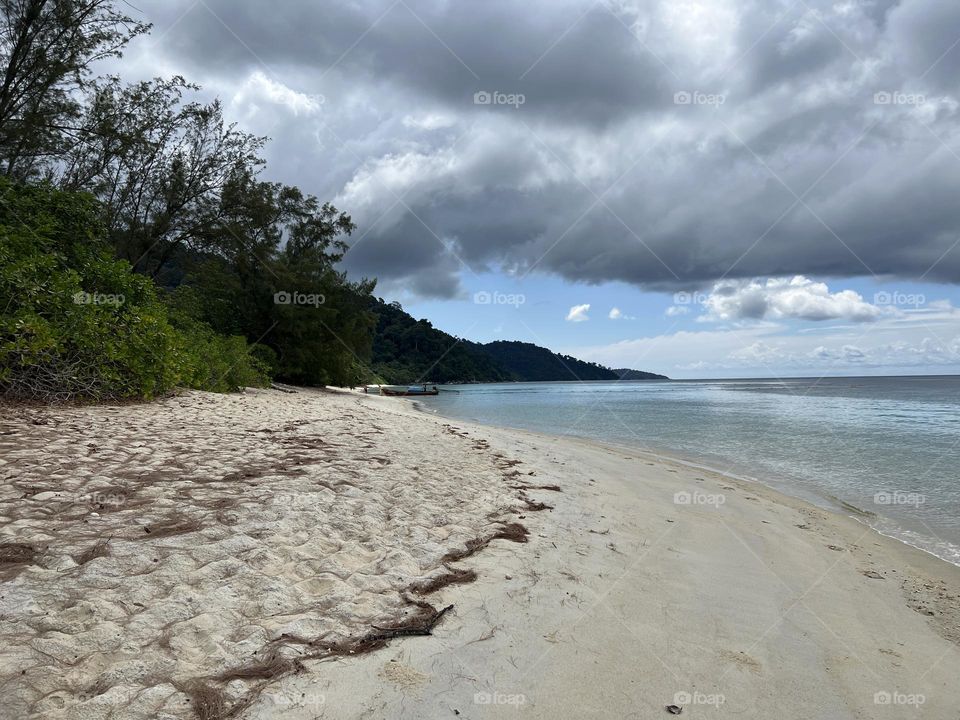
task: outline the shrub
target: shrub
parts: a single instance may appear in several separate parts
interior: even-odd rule
[[[0,394],[9,399],[49,402],[155,397],[178,385],[217,391],[233,390],[248,385],[263,385],[269,381],[269,355],[253,355],[244,338],[220,336],[184,311],[170,310],[159,298],[151,279],[132,273],[128,262],[114,260],[104,242],[97,204],[87,195],[59,191],[47,186],[19,186],[0,178]]]
[[[245,387],[269,385],[271,373],[269,365],[254,355],[243,336],[226,336],[217,334],[205,323],[182,318],[175,321],[181,341],[179,364],[180,383],[189,387],[217,392],[231,392]]]
[[[107,247],[102,243],[97,206],[90,197],[58,191],[48,186],[24,187],[0,179],[0,392],[7,397],[27,400],[64,401],[82,397],[95,398],[153,397],[168,390],[177,380],[176,359],[178,340],[149,279],[131,274],[127,263],[113,260]]]

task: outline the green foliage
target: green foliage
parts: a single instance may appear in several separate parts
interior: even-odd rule
[[[649,372],[624,368],[614,369],[614,371],[622,380],[626,381],[633,380],[665,380],[670,379],[666,376]]]
[[[219,247],[233,240],[218,233],[224,229],[218,214],[223,188],[235,177],[256,172],[264,163],[257,155],[266,140],[242,132],[224,120],[219,100],[206,104],[186,100],[184,96],[195,93],[199,88],[178,76],[170,79],[157,79],[125,85],[118,77],[105,78],[89,93],[77,126],[84,141],[73,145],[63,154],[56,179],[63,188],[90,192],[102,201],[108,236],[119,258],[127,259],[137,271],[157,278],[170,260],[185,251]]]
[[[178,292],[168,297],[169,319],[180,337],[179,367],[179,383],[188,387],[217,392],[232,392],[244,387],[263,387],[268,385],[273,374],[273,358],[271,349],[260,346],[250,346],[242,335],[226,335],[215,332],[211,326],[202,320],[202,302],[199,296],[188,288],[183,288]]]
[[[148,279],[130,274],[128,264],[113,260],[108,248],[98,239],[98,208],[90,197],[53,190],[50,186],[20,187],[0,179],[0,390],[6,396],[27,399],[65,400],[80,397],[99,398],[152,397],[169,389],[177,381],[177,334],[167,321],[166,312]]]
[[[271,378],[275,376],[277,371],[278,359],[276,352],[271,347],[261,344],[253,344],[249,349],[250,356],[255,364],[254,366],[261,369],[265,373],[267,378]]]
[[[271,371],[270,366],[254,354],[243,336],[227,336],[216,334],[205,322],[187,321],[177,327],[181,341],[180,363],[179,367],[180,383],[189,387],[216,392],[232,392],[245,387],[268,386]]]
[[[150,398],[166,392],[175,385],[221,391],[268,382],[269,367],[249,349],[243,337],[222,337],[182,309],[173,313],[174,323],[149,278],[131,273],[128,262],[113,260],[108,246],[100,239],[99,208],[90,196],[56,190],[49,186],[22,187],[0,178],[0,393],[9,398],[48,401],[119,398]]]
[[[43,399],[154,397],[176,384],[220,391],[267,383],[272,375],[301,384],[351,384],[362,380],[369,362],[375,319],[367,307],[374,282],[351,282],[336,268],[354,226],[349,216],[293,187],[261,181],[263,139],[244,133],[225,120],[218,100],[205,104],[188,99],[198,88],[180,77],[125,84],[119,77],[92,78],[91,67],[98,60],[119,55],[128,41],[149,28],[129,18],[119,0],[0,0],[0,167],[0,176],[30,182],[42,177],[52,184],[35,187],[2,185],[0,311],[0,390],[7,396]]]
[[[186,279],[174,292],[174,297],[191,297],[196,314],[220,333],[245,335],[249,341],[271,349],[272,355],[267,361],[279,379],[309,385],[348,385],[360,382],[369,359],[375,319],[366,306],[373,282],[352,282],[334,268],[346,247],[341,237],[354,229],[350,217],[292,187],[257,180],[248,172],[237,172],[222,190],[217,223],[211,223],[206,230],[211,251],[187,253],[171,266],[184,273]]]
[[[90,67],[106,58],[119,57],[122,49],[130,39],[148,31],[149,26],[128,16],[123,5],[112,0],[0,0],[0,74],[4,78],[0,88],[0,171],[8,177],[23,180],[35,178],[50,171],[65,150],[87,139],[77,122],[82,112],[78,96],[92,85]]]

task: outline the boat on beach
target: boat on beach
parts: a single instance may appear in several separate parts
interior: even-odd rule
[[[439,390],[435,385],[430,387],[425,384],[423,385],[414,385],[403,388],[380,386],[380,394],[386,396],[400,397],[419,396],[433,396],[439,394]]]

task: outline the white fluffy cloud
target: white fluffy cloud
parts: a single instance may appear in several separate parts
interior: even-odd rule
[[[816,282],[801,275],[790,278],[772,278],[765,280],[727,281],[717,283],[703,300],[706,310],[702,320],[785,319],[798,319],[812,321],[843,319],[856,322],[872,322],[891,312],[868,302],[858,293],[851,290],[831,292],[826,283]]]
[[[949,303],[931,302],[922,310],[884,315],[874,322],[861,324],[815,325],[795,333],[785,323],[773,321],[742,323],[725,329],[684,330],[668,334],[631,339],[603,346],[562,348],[563,352],[614,367],[635,367],[664,373],[672,377],[778,377],[811,375],[917,373],[951,373],[960,371],[960,311]]]
[[[325,99],[321,94],[308,94],[296,91],[279,81],[268,76],[263,72],[258,70],[252,73],[232,99],[233,105],[237,107],[246,108],[247,114],[258,109],[260,105],[267,103],[284,107],[295,116],[313,114],[319,111]]]
[[[589,320],[587,313],[590,310],[591,304],[582,304],[571,307],[570,310],[565,319],[570,322],[583,322]]]

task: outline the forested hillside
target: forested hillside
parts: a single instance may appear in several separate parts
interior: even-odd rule
[[[424,382],[453,383],[519,381],[618,380],[623,372],[637,375],[626,379],[651,379],[664,377],[639,371],[615,371],[594,363],[585,362],[573,357],[558,354],[533,344],[516,341],[499,341],[481,344],[458,338],[435,328],[427,320],[417,320],[404,311],[398,303],[388,303],[375,298],[369,307],[379,317],[373,345],[373,370],[378,380],[393,384]]]
[[[386,303],[374,297],[370,307],[379,318],[373,345],[372,366],[378,378],[388,383],[402,384],[423,381],[442,383],[479,381],[495,382],[515,379],[485,352],[482,345],[460,339],[436,329],[426,320],[416,320],[404,311],[398,303]]]
[[[561,355],[534,344],[516,341],[496,341],[482,346],[501,366],[508,368],[519,379],[527,381],[600,380],[615,380],[619,377],[610,369],[594,363],[585,362],[570,356]]]
[[[663,380],[670,379],[666,376],[649,372],[623,368],[613,370],[621,380]]]

